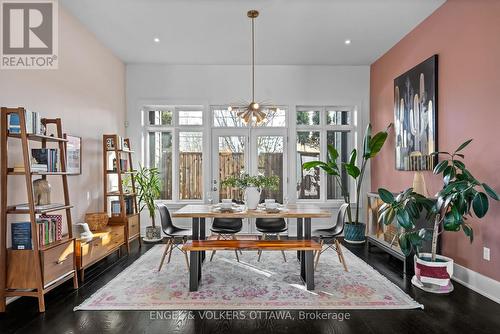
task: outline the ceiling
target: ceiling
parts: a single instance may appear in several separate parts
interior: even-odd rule
[[[60,0],[61,4],[74,15],[125,63],[208,64],[248,64],[250,60],[250,21],[246,15],[248,9],[257,9],[261,13],[256,22],[256,64],[272,65],[367,65],[372,63],[441,5],[446,0]],[[347,39],[353,41],[349,46],[343,42]],[[160,39],[159,44],[153,41],[156,37]]]

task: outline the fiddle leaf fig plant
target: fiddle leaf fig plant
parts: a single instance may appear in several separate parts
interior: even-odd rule
[[[139,211],[141,212],[146,208],[152,220],[152,226],[155,227],[155,200],[159,199],[161,192],[161,180],[158,168],[148,168],[141,166],[138,171],[134,178],[137,186],[137,192],[139,204]]]
[[[336,183],[340,189],[345,203],[349,205],[347,212],[348,220],[349,224],[359,224],[359,213],[361,188],[365,172],[368,162],[378,154],[382,148],[388,136],[388,132],[393,123],[390,123],[385,131],[379,132],[372,136],[372,127],[370,123],[367,127],[363,141],[363,150],[360,156],[361,164],[358,166],[358,153],[356,149],[351,150],[348,162],[338,162],[339,154],[335,147],[331,144],[327,145],[328,153],[328,158],[326,162],[318,161],[310,161],[303,164],[303,169],[308,170],[316,168],[321,168],[327,174],[333,176]],[[354,180],[356,190],[354,203],[355,207],[355,215],[353,219],[351,209],[351,196],[349,191],[349,187],[342,184],[342,177],[343,171]]]
[[[379,210],[379,221],[390,225],[394,218],[405,231],[399,235],[399,244],[404,254],[408,256],[413,251],[418,252],[423,240],[432,238],[431,262],[436,260],[437,242],[438,236],[444,231],[456,232],[462,230],[472,243],[473,239],[473,229],[467,221],[474,215],[478,218],[484,217],[489,209],[489,197],[496,201],[500,201],[499,194],[485,183],[478,181],[467,168],[463,160],[465,156],[461,152],[473,141],[470,139],[461,144],[454,152],[436,152],[432,155],[444,156],[444,160],[440,161],[434,168],[433,173],[442,176],[443,187],[438,193],[435,200],[428,199],[414,192],[412,187],[395,196],[383,187],[378,190],[379,195],[384,203]],[[415,223],[424,208],[428,211],[427,219],[433,222],[432,227],[416,230]]]

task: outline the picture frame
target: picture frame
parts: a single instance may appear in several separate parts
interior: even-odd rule
[[[82,171],[81,172],[82,158],[82,138],[78,136],[69,135],[64,133],[63,138],[67,140],[65,143],[66,157],[66,172],[70,175],[81,175]]]

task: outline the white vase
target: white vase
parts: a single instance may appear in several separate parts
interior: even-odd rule
[[[245,189],[245,203],[248,209],[252,210],[256,210],[260,200],[261,192],[257,187],[249,187]]]

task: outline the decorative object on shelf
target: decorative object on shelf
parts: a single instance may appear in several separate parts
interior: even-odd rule
[[[254,123],[258,125],[266,120],[267,114],[263,110],[270,112],[276,112],[277,107],[269,104],[259,103],[255,101],[255,27],[255,19],[259,16],[259,12],[256,10],[251,10],[247,12],[247,16],[251,19],[251,62],[252,82],[251,101],[249,102],[237,103],[228,107],[228,111],[235,111],[237,116],[241,118],[245,124]]]
[[[156,208],[155,201],[160,198],[161,180],[158,168],[148,168],[140,166],[139,170],[135,176],[135,179],[139,204],[139,212],[141,212],[145,209],[147,209],[153,226],[146,226],[146,237],[147,241],[161,239],[161,230],[160,226],[156,226],[155,221]]]
[[[429,195],[422,170],[425,170],[426,167],[420,164],[410,164],[410,170],[415,171],[412,188],[413,188],[415,192],[425,197],[429,197]],[[415,157],[421,157],[423,153],[419,152],[412,152],[410,155],[410,160]]]
[[[33,181],[33,189],[35,205],[46,205],[51,204],[50,196],[51,192],[51,187],[47,180],[45,179],[38,179]]]
[[[360,167],[357,166],[358,158],[357,149],[352,149],[349,160],[350,161],[338,163],[339,154],[336,148],[330,144],[327,146],[328,150],[328,159],[326,162],[318,161],[311,161],[303,163],[303,169],[308,170],[315,168],[321,168],[329,175],[333,176],[341,190],[344,201],[349,205],[347,212],[348,221],[345,225],[344,230],[345,241],[352,243],[363,243],[365,240],[365,233],[366,225],[359,220],[360,216],[359,214],[360,202],[361,188],[367,164],[369,160],[373,158],[379,153],[387,138],[389,129],[393,124],[389,124],[385,131],[378,132],[372,137],[372,128],[370,123],[367,127],[363,141],[363,152],[361,156],[361,163]],[[354,181],[356,188],[356,197],[354,202],[351,201],[350,192],[343,186],[341,177],[346,174],[349,175]],[[351,204],[355,204],[355,215],[353,218]]]
[[[430,154],[436,150],[437,138],[436,114],[437,110],[437,76],[438,56],[434,55],[398,77],[394,81],[394,97],[395,131],[396,140],[395,153],[396,169],[409,171],[432,170],[438,157]]]
[[[244,196],[245,204],[249,210],[256,210],[260,201],[261,191],[264,189],[274,190],[278,188],[280,179],[277,175],[265,176],[261,174],[255,176],[251,176],[243,171],[242,171],[239,176],[230,176],[221,182],[221,187],[230,187],[237,188],[244,191]]]
[[[75,234],[76,232],[79,236],[79,240],[80,239],[84,241],[88,241],[92,240],[93,236],[93,234],[90,229],[88,224],[86,223],[79,223],[77,224],[74,225]]]
[[[66,171],[67,169],[68,174],[75,175],[81,175],[82,153],[82,139],[81,137],[64,134],[64,138],[68,141],[65,143],[67,162],[67,166]]]
[[[107,138],[106,139],[106,148],[107,150],[111,150],[115,149],[115,146],[113,138],[109,137]]]
[[[396,217],[397,222],[405,231],[399,235],[399,244],[401,249],[407,256],[415,250],[415,275],[412,279],[413,284],[426,291],[438,293],[448,293],[454,289],[450,279],[453,273],[453,259],[448,258],[437,254],[437,240],[441,230],[454,232],[462,230],[472,243],[473,239],[473,231],[471,225],[465,222],[474,213],[477,218],[485,217],[489,207],[488,196],[497,201],[500,200],[499,196],[490,186],[477,180],[466,167],[462,160],[465,156],[460,152],[473,141],[470,139],[460,145],[453,153],[443,152],[436,152],[432,155],[441,155],[447,157],[434,167],[434,174],[442,175],[444,185],[437,195],[437,200],[433,201],[422,196],[409,188],[395,197],[392,193],[385,189],[381,188],[377,191],[385,204],[381,206],[379,219],[385,224],[389,223]],[[424,209],[428,212],[429,228],[415,228],[415,221]],[[429,235],[429,230],[432,230],[432,248],[430,253],[418,253],[422,243]]]
[[[108,223],[109,218],[107,213],[105,212],[97,212],[93,213],[86,213],[85,217],[85,221],[88,225],[91,231],[99,231],[103,229]]]

